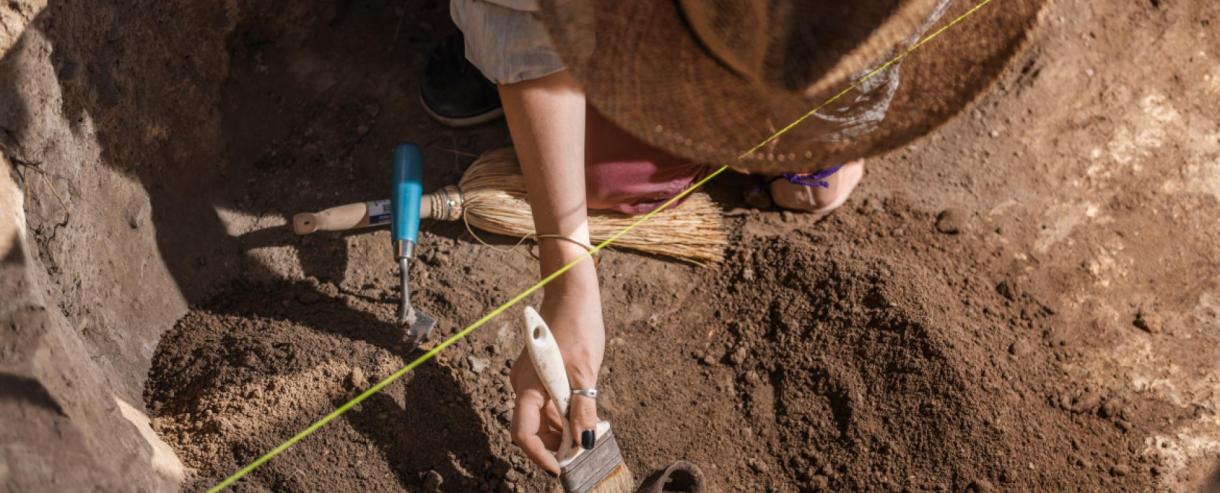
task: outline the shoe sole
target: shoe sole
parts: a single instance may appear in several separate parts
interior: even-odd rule
[[[419,98],[422,107],[429,116],[443,125],[453,128],[466,128],[475,126],[490,122],[502,117],[503,113],[502,107],[498,107],[488,112],[482,114],[465,117],[448,117],[440,115],[431,110],[421,94]]]

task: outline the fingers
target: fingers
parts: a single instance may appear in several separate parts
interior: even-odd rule
[[[573,396],[569,405],[570,418],[572,425],[570,429],[574,442],[586,450],[594,448],[596,442],[596,426],[599,421],[596,411],[596,401],[591,398],[580,396]]]
[[[546,405],[543,413],[544,423],[546,425],[546,429],[561,430],[565,428],[564,420],[551,399],[547,399]]]
[[[559,436],[553,432],[543,433],[541,411],[545,401],[535,393],[519,394],[511,425],[511,431],[513,442],[520,447],[529,459],[553,475],[558,475],[560,471],[556,459],[547,448],[541,435],[547,434],[551,435],[551,439],[557,446]]]

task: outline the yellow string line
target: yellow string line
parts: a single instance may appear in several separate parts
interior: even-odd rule
[[[237,471],[209,489],[207,493],[218,493],[278,455],[411,371],[434,357],[446,348],[460,340],[545,286],[577,265],[608,246],[627,233],[679,201],[729,169],[730,164],[724,164],[694,184],[598,244],[593,248],[550,274],[436,346],[277,446],[248,465]],[[869,72],[846,88],[750,149],[738,156],[736,160],[740,160],[783,135],[822,109],[831,104],[877,74],[898,62],[917,49],[970,16],[993,0],[982,0],[972,8],[933,33],[925,37],[884,64]]]

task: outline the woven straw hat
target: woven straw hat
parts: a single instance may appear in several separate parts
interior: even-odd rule
[[[541,17],[565,63],[584,86],[590,103],[620,126],[645,141],[684,158],[716,164],[730,163],[739,170],[753,172],[806,171],[900,147],[949,119],[987,88],[1022,49],[1045,0],[995,0],[898,63],[883,71],[763,149],[735,162],[736,157],[920,40],[976,5],[977,0],[858,0],[850,2],[827,0],[543,0]]]

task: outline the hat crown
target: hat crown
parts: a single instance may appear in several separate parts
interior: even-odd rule
[[[868,63],[875,63],[880,53],[888,52],[914,30],[935,6],[932,0],[859,0],[848,2],[817,0],[677,0],[681,13],[700,44],[713,57],[741,77],[769,88],[804,93],[814,92],[816,83],[827,78],[840,79],[866,68]]]

